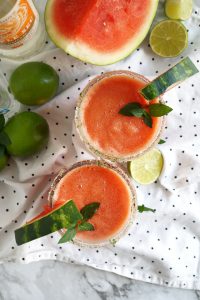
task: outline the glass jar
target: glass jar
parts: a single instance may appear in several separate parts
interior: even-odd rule
[[[30,0],[11,0],[7,1],[3,0],[0,0],[0,56],[7,57],[14,59],[22,59],[32,55],[34,53],[39,52],[44,44],[46,33],[40,17],[32,1]]]

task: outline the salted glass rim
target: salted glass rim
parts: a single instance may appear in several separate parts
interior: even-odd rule
[[[80,167],[90,165],[101,166],[110,169],[118,174],[123,180],[126,184],[129,190],[130,194],[130,212],[126,222],[123,224],[122,228],[115,233],[112,237],[102,240],[95,242],[84,241],[76,237],[73,239],[74,243],[80,246],[97,247],[111,244],[115,244],[118,240],[126,234],[130,227],[134,222],[136,218],[137,206],[137,201],[136,190],[130,180],[128,176],[122,168],[122,167],[116,164],[102,160],[91,159],[93,160],[86,160],[78,162],[74,164],[68,168],[62,168],[54,179],[51,185],[48,195],[48,201],[49,205],[53,208],[54,196],[57,186],[63,177],[71,171],[75,169]],[[65,228],[58,231],[62,236],[66,232]]]
[[[158,132],[150,145],[149,144],[146,148],[129,155],[121,156],[114,155],[106,153],[97,148],[93,145],[91,143],[86,136],[84,126],[81,120],[82,112],[82,104],[87,94],[93,86],[103,79],[114,76],[124,75],[132,78],[136,78],[147,83],[151,83],[148,79],[142,75],[131,71],[121,70],[114,70],[116,71],[107,72],[103,74],[97,76],[90,81],[89,82],[82,91],[78,99],[75,111],[75,126],[81,140],[85,145],[88,150],[98,158],[108,160],[114,162],[125,162],[130,161],[144,154],[150,150],[157,145],[160,139],[162,132],[164,128],[165,121],[165,117],[159,117],[161,120]],[[163,99],[160,95],[158,98],[161,103],[164,103]]]

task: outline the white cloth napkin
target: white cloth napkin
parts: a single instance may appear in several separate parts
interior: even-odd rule
[[[166,94],[165,99],[169,105],[173,107],[173,111],[167,118],[167,123],[162,138],[166,140],[165,144],[159,146],[164,156],[165,164],[161,176],[156,183],[146,186],[141,186],[135,183],[139,203],[156,209],[156,213],[148,213],[138,214],[136,222],[129,231],[127,235],[120,240],[115,247],[111,246],[99,248],[82,248],[70,243],[58,246],[59,233],[55,233],[19,247],[15,245],[14,230],[39,213],[46,202],[48,189],[55,174],[64,166],[69,166],[75,162],[93,157],[85,148],[77,135],[73,122],[75,105],[81,89],[87,84],[89,77],[107,70],[126,69],[140,73],[152,79],[180,60],[182,56],[171,59],[164,59],[154,55],[148,45],[148,36],[141,46],[130,56],[117,64],[106,67],[96,67],[79,61],[67,55],[62,51],[53,47],[51,43],[47,44],[43,52],[31,60],[42,60],[55,67],[60,76],[60,94],[50,102],[35,110],[46,118],[49,124],[51,133],[48,147],[34,157],[27,159],[10,159],[9,164],[0,174],[0,262],[13,261],[26,263],[46,259],[55,259],[69,263],[86,264],[93,267],[117,273],[131,278],[169,286],[196,289],[200,289],[200,242],[200,171],[200,93],[199,86],[200,78],[199,74],[189,79]],[[200,69],[200,2],[195,0],[193,15],[185,24],[189,30],[189,46],[182,55],[188,55]],[[1,59],[0,68],[8,80],[12,71],[20,63]],[[163,1],[161,1],[155,23],[163,17]],[[19,107],[13,103],[13,111]],[[43,8],[44,4],[37,2]]]

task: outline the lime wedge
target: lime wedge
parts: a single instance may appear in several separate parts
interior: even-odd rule
[[[128,162],[128,169],[131,176],[134,180],[141,184],[148,184],[152,183],[159,177],[162,170],[163,164],[163,158],[162,154],[158,149],[154,148],[153,149],[149,151],[143,155],[137,158],[132,161]]]
[[[187,47],[188,43],[188,35],[187,30],[185,27],[181,22],[173,20],[165,20],[160,22],[155,26],[151,32],[150,37],[150,45],[153,51],[158,55],[164,57],[173,57],[177,56]]]
[[[185,20],[189,19],[192,13],[193,4],[193,0],[166,0],[165,8],[165,12],[168,18],[169,17],[170,19],[181,20]]]

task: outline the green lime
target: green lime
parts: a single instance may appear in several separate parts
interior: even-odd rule
[[[6,154],[4,154],[0,156],[0,172],[3,168],[4,170],[4,168],[7,164],[8,159],[8,155]]]
[[[187,47],[188,43],[188,35],[187,30],[183,24],[181,22],[173,20],[165,20],[160,22],[155,26],[151,32],[150,37],[150,45],[153,51],[158,55],[164,57],[175,57],[177,56]]]
[[[153,149],[147,152],[143,155],[137,158],[132,161],[128,162],[128,169],[131,176],[134,180],[141,184],[148,184],[152,183],[159,177],[163,167],[163,157],[161,153],[158,149],[154,148]]]
[[[185,20],[189,19],[192,13],[193,5],[193,0],[166,0],[165,7],[165,12],[168,18],[169,17],[170,19],[181,20]]]
[[[4,128],[4,130],[7,134],[11,140],[11,144],[7,146],[8,153],[14,156],[23,157],[29,156],[39,151],[46,146],[49,136],[49,127],[47,121],[43,117],[38,114],[34,112],[22,112],[15,115],[10,119],[9,119]]]
[[[55,70],[50,66],[44,63],[40,62],[29,62],[23,64],[16,69],[12,74],[10,79],[9,86],[10,91],[12,92],[16,100],[26,105],[41,105],[45,103],[51,99],[56,93],[58,88],[59,82],[59,77]]]

